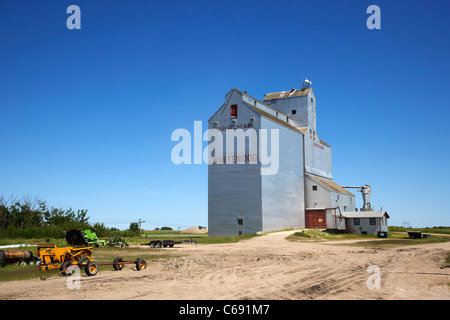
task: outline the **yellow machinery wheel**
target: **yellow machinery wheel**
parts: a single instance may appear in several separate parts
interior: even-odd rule
[[[85,273],[89,276],[95,276],[98,272],[99,268],[98,264],[94,261],[89,261],[86,265],[85,269]]]
[[[143,259],[137,259],[136,264],[136,268],[138,271],[141,270],[146,269],[146,264],[147,264],[145,260]]]

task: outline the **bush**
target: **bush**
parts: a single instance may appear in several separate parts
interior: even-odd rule
[[[4,232],[0,233],[0,238],[23,238],[27,239],[40,238],[64,238],[65,234],[65,231],[71,229],[64,226],[32,226],[24,228],[18,228],[12,225],[10,225]]]

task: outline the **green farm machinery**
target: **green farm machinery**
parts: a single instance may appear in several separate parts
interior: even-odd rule
[[[120,238],[115,237],[110,239],[99,239],[94,230],[90,229],[80,230],[82,229],[75,229],[69,230],[66,234],[66,240],[69,245],[77,245],[88,246],[88,245],[96,247],[107,246],[114,246],[129,247],[128,243],[124,240]]]

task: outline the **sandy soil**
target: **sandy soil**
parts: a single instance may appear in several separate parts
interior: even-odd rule
[[[74,277],[53,277],[46,280],[29,280],[0,283],[0,299],[156,299],[187,300],[204,299],[208,300],[221,299],[400,299],[450,299],[450,269],[440,269],[446,251],[450,251],[450,243],[445,243],[375,249],[357,247],[329,245],[332,243],[302,242],[290,242],[284,238],[295,231],[270,234],[233,244],[205,245],[184,244],[171,248],[159,248],[163,254],[173,253],[174,257],[150,262],[147,269],[138,271],[130,264],[121,271],[100,271],[95,277],[88,277],[82,273],[80,280],[80,289],[68,289],[66,283]],[[367,269],[371,266],[378,266],[380,271],[379,289],[376,288],[375,274],[368,274]],[[142,247],[143,253],[149,249]]]

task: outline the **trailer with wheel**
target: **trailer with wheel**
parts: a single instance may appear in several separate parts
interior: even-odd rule
[[[174,247],[174,244],[177,243],[173,240],[152,240],[148,243],[141,243],[141,245],[148,245],[152,248],[170,247],[170,248]]]
[[[114,259],[113,263],[99,263],[93,260],[87,261],[84,265],[78,264],[79,267],[84,269],[87,276],[95,276],[98,272],[100,266],[105,266],[112,265],[115,271],[119,271],[123,269],[124,265],[131,264],[135,265],[137,271],[143,270],[147,268],[147,263],[145,259],[139,258],[133,261],[127,261],[120,257],[115,259]],[[72,274],[69,270],[69,267],[72,265],[71,262],[67,262],[67,263],[61,271],[62,275],[69,276]]]
[[[179,236],[181,237],[175,237],[175,239],[179,239],[178,241],[170,240],[163,240],[153,239],[149,241],[151,242],[145,243],[141,243],[141,245],[148,245],[152,248],[170,247],[171,249],[176,244],[193,243],[197,244],[196,238],[202,238],[199,236],[189,236],[183,237]],[[184,239],[189,238],[189,241]]]

